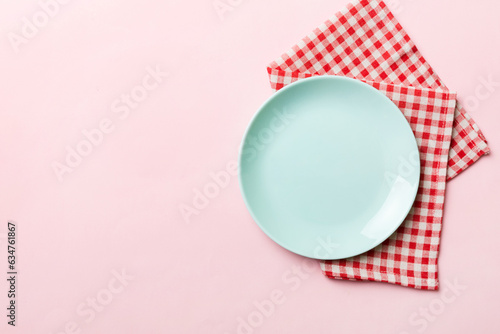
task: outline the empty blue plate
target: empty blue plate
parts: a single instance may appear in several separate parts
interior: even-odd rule
[[[417,144],[409,124],[397,106],[382,93],[369,85],[355,79],[333,76],[317,76],[290,84],[275,94],[261,107],[252,120],[246,132],[240,149],[239,166],[239,181],[244,200],[253,218],[264,232],[277,243],[288,250],[307,257],[321,259],[337,259],[351,257],[368,251],[388,238],[402,223],[412,206],[417,192],[420,174],[420,162]]]

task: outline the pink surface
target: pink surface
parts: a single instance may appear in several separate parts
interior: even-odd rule
[[[265,66],[319,24],[346,4],[342,1],[219,1],[232,7],[220,17],[211,0],[154,2],[112,1],[71,1],[48,10],[54,15],[44,22],[37,0],[0,4],[1,47],[0,116],[0,185],[0,267],[7,278],[7,220],[18,224],[17,263],[18,270],[16,328],[7,325],[7,280],[0,279],[1,333],[395,333],[492,332],[499,307],[498,269],[499,163],[495,153],[500,141],[498,106],[500,102],[500,25],[497,16],[500,6],[493,2],[388,0],[388,5],[448,87],[456,91],[488,139],[493,152],[448,184],[439,268],[442,286],[439,292],[423,291],[380,283],[330,281],[321,274],[319,266],[280,248],[262,233],[246,211],[234,174],[196,213],[184,220],[178,207],[193,204],[195,193],[211,183],[213,174],[233,170],[240,139],[250,118],[263,101],[271,95]],[[24,28],[23,17],[34,18],[43,26],[34,31],[15,48],[9,40]],[[71,173],[56,174],[53,163],[65,164],[69,148],[89,154],[80,160],[71,160]],[[120,102],[131,93],[141,102]],[[91,133],[94,143],[87,147],[84,132]],[[484,87],[489,77],[495,84]]]

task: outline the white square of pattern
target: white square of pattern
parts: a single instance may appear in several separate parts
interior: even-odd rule
[[[372,55],[374,55],[372,56],[376,59],[378,59],[382,56],[381,54],[378,50],[375,50]],[[381,64],[381,67],[384,69],[382,66],[384,64]]]
[[[389,80],[393,81],[393,82],[397,80],[397,75],[393,72],[391,72],[388,76]]]
[[[316,61],[313,65],[314,70],[317,72],[321,70],[322,68],[322,67],[321,63],[317,62]]]
[[[343,61],[346,66],[350,64],[352,61],[350,57],[347,57],[343,59]]]
[[[387,30],[391,31],[394,30],[395,27],[393,23],[391,22],[393,21],[390,21],[386,23],[386,26]]]
[[[326,24],[324,23],[322,24],[317,28],[322,32],[325,32],[328,28]]]
[[[434,102],[434,106],[438,107],[442,107],[443,105],[443,100],[441,99],[436,99]]]
[[[336,65],[332,67],[333,73],[334,73],[336,74],[341,72],[341,67],[338,65]]]
[[[375,80],[376,79],[379,77],[379,73],[375,70],[371,71],[373,72],[369,72],[371,73],[369,74],[371,78]]]
[[[310,60],[314,58],[314,54],[310,51],[309,51],[305,54],[305,58],[308,60]]]
[[[372,19],[367,20],[367,23],[366,23],[369,28],[373,28],[376,24],[376,22]]]

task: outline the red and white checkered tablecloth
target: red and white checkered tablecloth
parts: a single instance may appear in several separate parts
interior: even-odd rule
[[[328,277],[339,279],[383,281],[423,289],[438,289],[438,278],[437,265],[446,181],[456,176],[490,150],[481,131],[472,119],[460,105],[455,103],[456,96],[448,90],[424,58],[385,4],[378,0],[356,0],[317,28],[267,67],[272,89],[278,90],[286,85],[299,79],[317,75],[337,75],[355,78],[366,82],[383,92],[399,107],[410,123],[419,144],[421,163],[421,179],[416,200],[410,213],[399,229],[381,245],[361,255],[342,260],[321,261],[321,268]]]

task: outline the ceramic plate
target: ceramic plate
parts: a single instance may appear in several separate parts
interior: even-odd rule
[[[374,88],[358,80],[334,76],[317,76],[290,84],[275,94],[261,107],[252,120],[247,130],[240,150],[239,165],[239,182],[245,202],[253,218],[264,232],[282,247],[303,256],[320,259],[339,259],[361,254],[380,244],[396,230],[408,214],[417,193],[420,171],[419,153],[413,133],[407,121],[399,109],[383,94]]]

